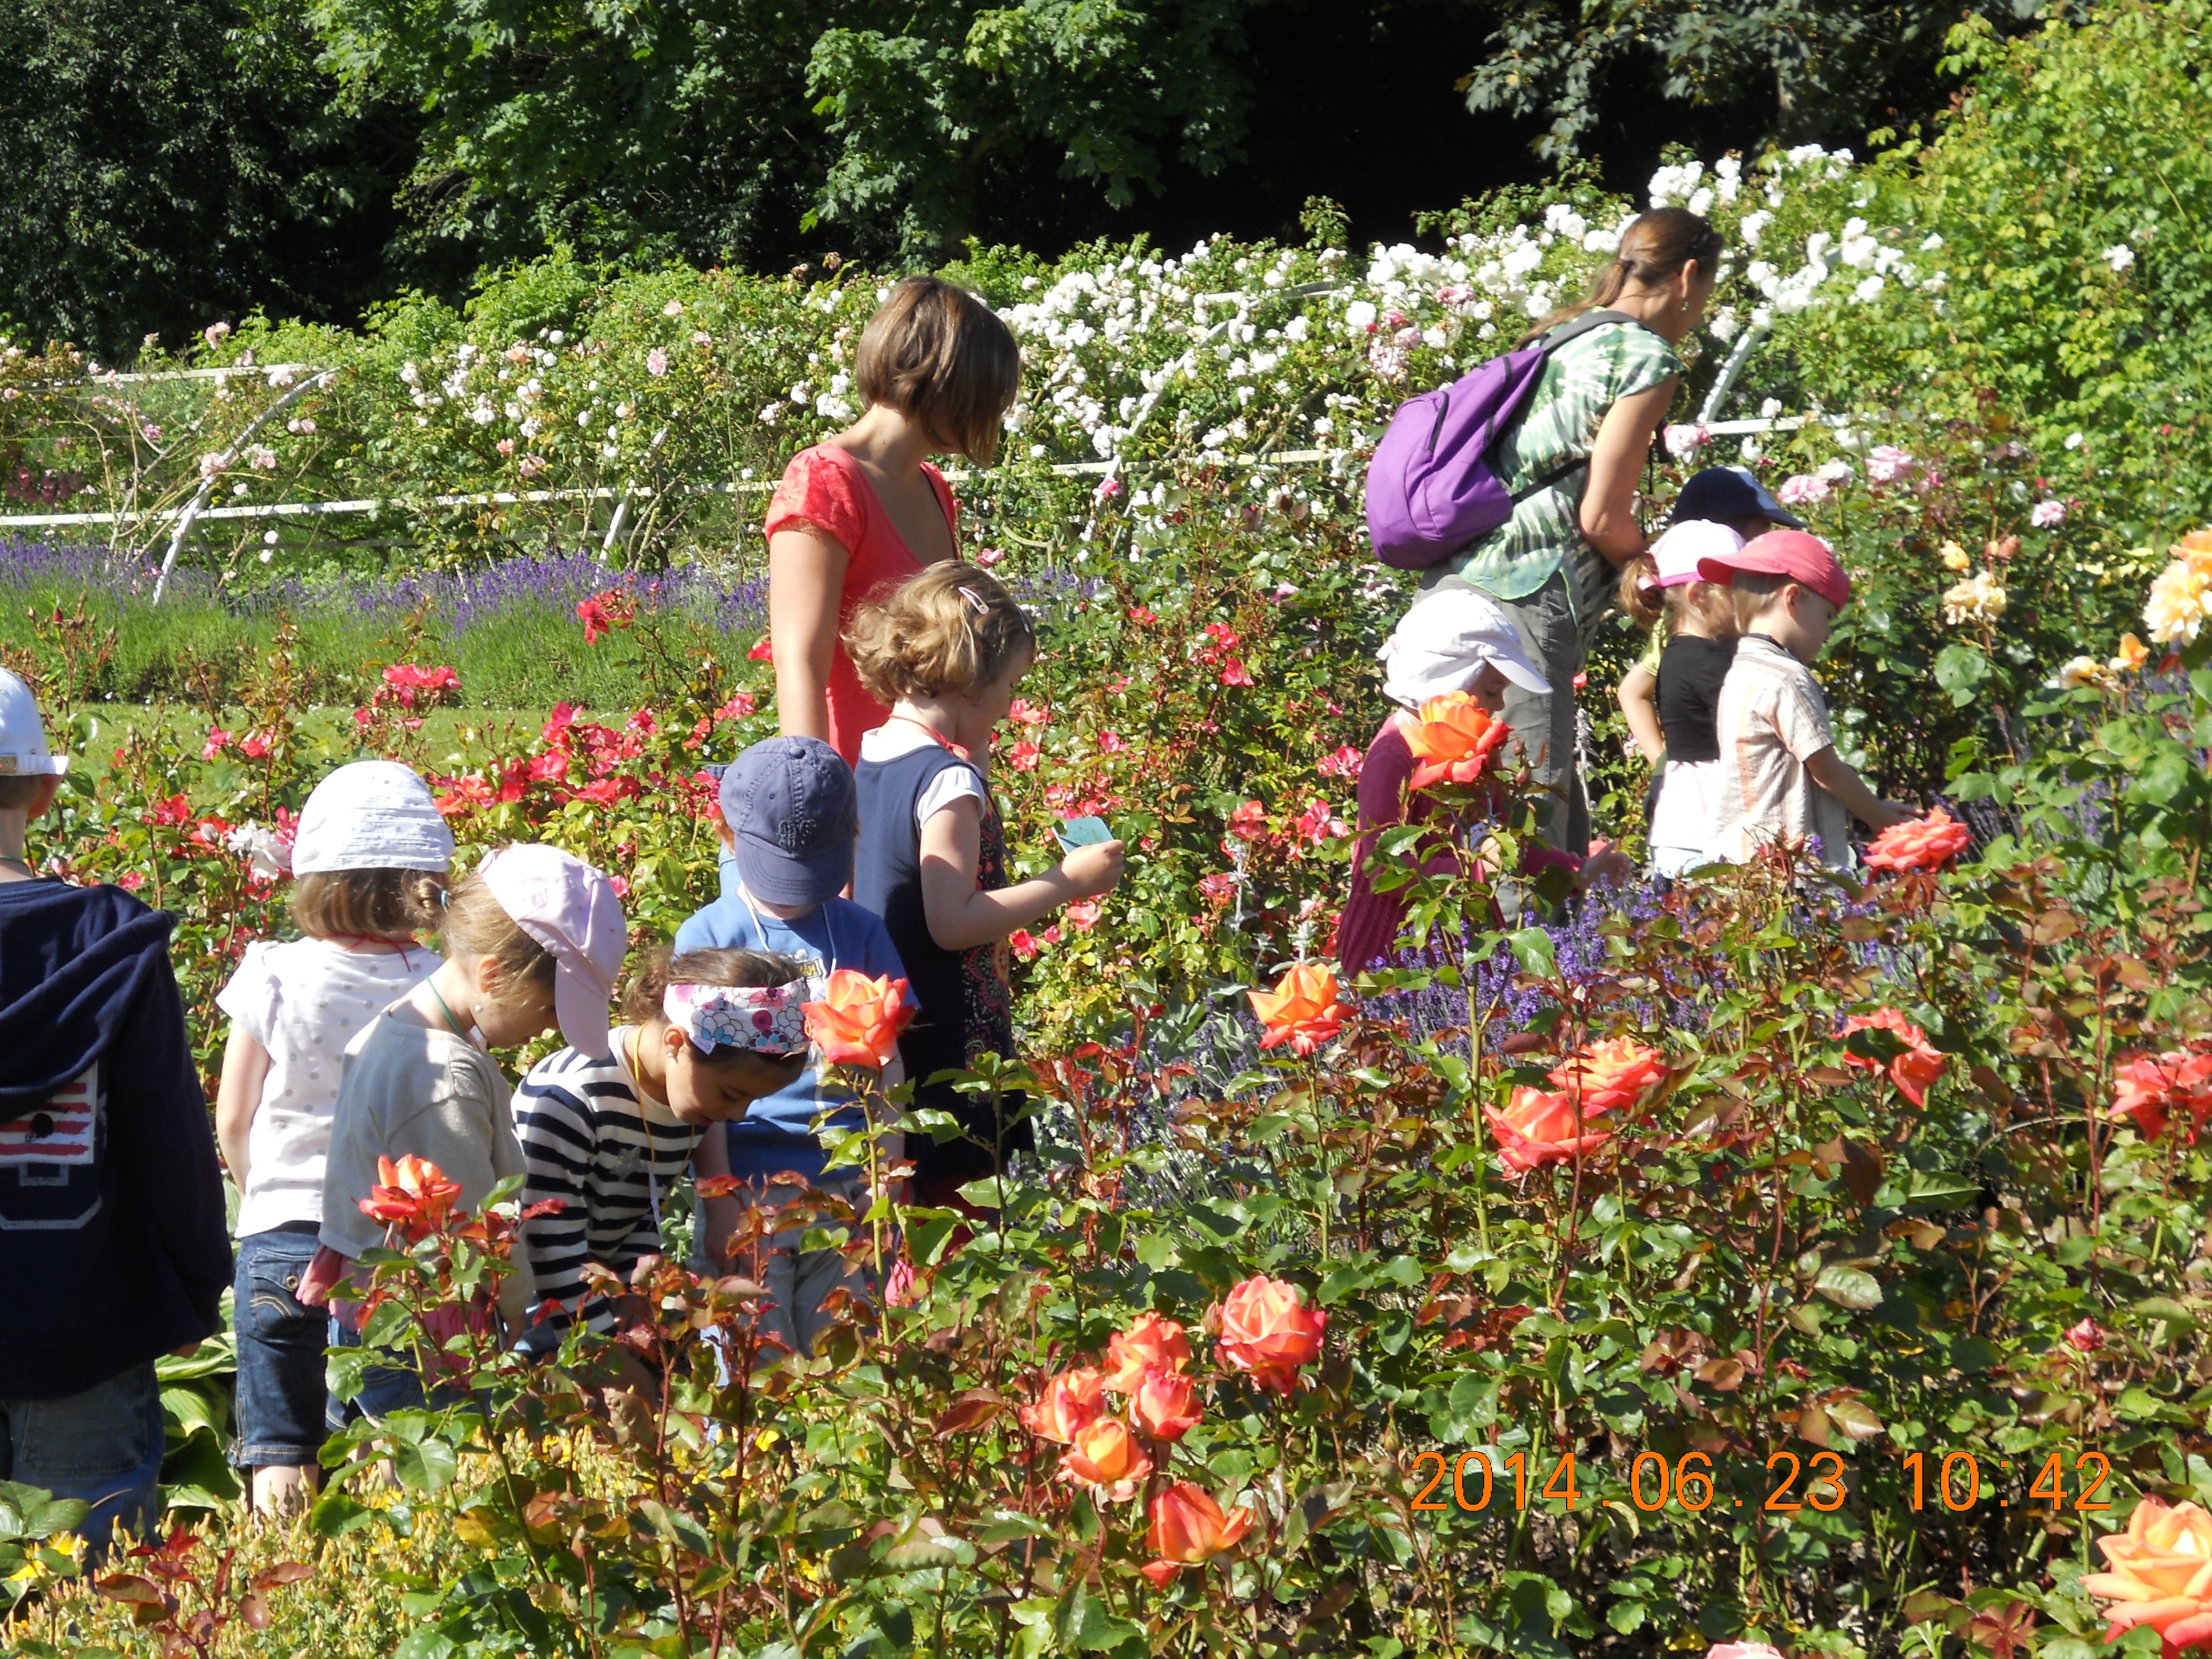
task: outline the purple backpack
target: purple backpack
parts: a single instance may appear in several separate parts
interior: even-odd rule
[[[1554,471],[1516,493],[1509,492],[1491,468],[1490,454],[1498,439],[1517,422],[1553,351],[1585,333],[1614,324],[1642,325],[1624,313],[1595,309],[1561,325],[1538,341],[1493,358],[1449,386],[1408,400],[1395,411],[1366,473],[1365,510],[1375,554],[1384,564],[1399,568],[1423,568],[1437,564],[1509,520],[1516,502],[1548,487],[1588,463],[1580,459]]]

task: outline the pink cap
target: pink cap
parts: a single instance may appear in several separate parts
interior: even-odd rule
[[[1730,526],[1711,520],[1691,520],[1674,524],[1651,545],[1650,552],[1656,565],[1656,586],[1664,588],[1684,585],[1700,579],[1699,566],[1704,559],[1724,560],[1734,556],[1743,546],[1742,538]]]
[[[1849,602],[1851,590],[1849,579],[1827,543],[1805,532],[1778,529],[1754,538],[1729,556],[1700,559],[1697,574],[1705,580],[1730,585],[1736,572],[1779,574],[1804,585],[1841,611]]]
[[[478,872],[495,900],[518,925],[556,959],[556,1012],[562,1036],[570,1046],[590,1059],[605,1059],[611,1054],[609,1006],[627,949],[626,925],[618,897],[608,877],[568,853],[541,844],[514,844],[496,850],[485,860]]]

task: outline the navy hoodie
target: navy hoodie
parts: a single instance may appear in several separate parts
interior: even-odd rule
[[[0,884],[0,1401],[66,1397],[221,1328],[218,1300],[233,1277],[222,1187],[209,1115],[186,1038],[182,1003],[167,951],[173,920],[112,886],[82,888],[43,880]]]

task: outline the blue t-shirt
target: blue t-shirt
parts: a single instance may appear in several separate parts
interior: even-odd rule
[[[726,883],[725,896],[687,920],[678,931],[673,946],[678,953],[704,948],[750,949],[788,954],[808,964],[810,972],[822,974],[845,968],[875,977],[907,978],[907,973],[880,917],[848,900],[833,897],[811,914],[788,921],[749,907],[733,879]],[[814,1120],[827,1108],[847,1103],[827,1121],[837,1129],[861,1127],[865,1117],[847,1089],[822,1083],[818,1071],[811,1070],[787,1089],[754,1102],[744,1118],[728,1126],[732,1175],[747,1178],[789,1170],[818,1177],[827,1157],[813,1132]]]

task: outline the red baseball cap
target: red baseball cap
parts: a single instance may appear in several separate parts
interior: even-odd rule
[[[1738,571],[1781,575],[1804,585],[1841,611],[1850,601],[1850,581],[1828,544],[1805,532],[1785,529],[1769,532],[1747,542],[1734,553],[1700,558],[1697,574],[1706,581],[1729,585]]]

